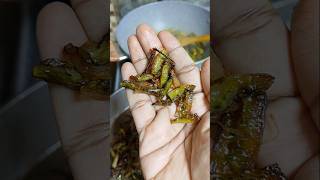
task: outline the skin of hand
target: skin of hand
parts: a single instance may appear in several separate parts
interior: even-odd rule
[[[320,179],[319,174],[319,126],[320,122],[319,117],[319,23],[319,0],[300,0],[294,12],[292,23],[291,33],[286,27],[268,0],[224,0],[222,1],[213,1],[212,34],[216,41],[214,49],[221,60],[226,70],[235,73],[268,73],[275,76],[275,83],[268,92],[270,100],[266,114],[266,120],[263,143],[258,159],[259,166],[263,167],[277,162],[285,173],[291,178],[298,179]]]
[[[210,119],[209,106],[210,78],[210,60],[206,61],[200,71],[195,65],[187,53],[180,45],[177,39],[169,32],[163,31],[157,34],[152,28],[147,25],[143,24],[137,27],[136,34],[128,37],[128,45],[132,61],[131,63],[128,62],[122,65],[122,73],[123,79],[127,80],[131,75],[135,75],[143,72],[146,67],[149,52],[151,48],[165,49],[169,52],[169,55],[176,65],[175,67],[179,80],[183,83],[196,85],[192,106],[192,113],[197,113],[201,118],[201,120],[192,124],[171,124],[169,119],[173,119],[175,108],[174,104],[168,107],[154,107],[152,104],[152,97],[145,94],[134,92],[128,89],[126,91],[130,107],[139,136],[139,153],[143,172],[145,179],[182,179],[186,180],[191,179],[210,179]]]
[[[74,179],[79,180],[90,180],[88,179],[104,180],[109,176],[108,171],[110,167],[107,154],[109,145],[107,141],[107,129],[108,105],[107,101],[98,101],[82,97],[77,93],[64,87],[49,83],[49,87],[63,148],[66,153],[72,172]],[[107,31],[109,24],[106,12],[107,4],[105,0],[97,0],[93,1],[85,0],[71,0],[72,7],[60,2],[54,2],[47,5],[42,9],[38,16],[37,25],[37,36],[40,55],[41,59],[52,58],[60,58],[63,47],[68,43],[72,43],[75,45],[80,46],[89,39],[95,41],[99,41]]]

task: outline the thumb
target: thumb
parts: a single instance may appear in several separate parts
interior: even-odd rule
[[[201,70],[201,81],[204,92],[209,102],[210,102],[210,58],[208,58],[203,64]]]

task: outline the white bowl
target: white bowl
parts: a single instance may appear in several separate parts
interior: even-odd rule
[[[190,3],[179,1],[161,1],[159,2],[151,3],[139,7],[131,11],[124,16],[117,27],[116,33],[116,37],[119,44],[121,48],[125,53],[130,54],[127,45],[127,40],[130,35],[135,34],[137,26],[144,23],[149,25],[154,28],[157,32],[166,29],[173,29],[188,33],[194,33],[198,35],[206,34],[210,34],[210,12],[206,9],[200,6],[197,6]]]

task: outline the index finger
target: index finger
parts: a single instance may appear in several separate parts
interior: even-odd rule
[[[106,0],[71,0],[71,3],[73,8],[77,14],[78,18],[79,18],[82,25],[86,32],[86,33],[90,40],[92,40],[98,43],[107,32],[107,28],[109,27],[109,17],[107,17],[108,10],[109,12],[109,7],[107,7],[107,3]]]

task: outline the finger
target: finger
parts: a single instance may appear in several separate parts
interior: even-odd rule
[[[119,61],[119,57],[120,57],[116,48],[113,42],[111,41],[109,41],[110,49],[110,62],[115,62]]]
[[[192,179],[210,179],[210,112],[207,112],[202,118],[198,125],[195,129],[193,134],[192,135],[192,150],[191,159]]]
[[[186,51],[181,46],[179,42],[171,33],[166,31],[161,31],[158,36],[161,41],[164,48],[168,51],[170,56],[175,63],[175,69],[177,73],[179,79],[182,83],[191,84],[196,85],[195,92],[201,92],[202,90],[201,82],[200,77],[200,72],[198,68],[195,65],[193,61]]]
[[[138,74],[141,74],[145,69],[147,64],[147,60],[146,55],[138,40],[136,35],[133,35],[128,38],[128,48],[130,53],[131,59],[132,62]]]
[[[135,125],[139,134],[142,132],[145,127],[151,123],[155,116],[155,111],[152,105],[151,99],[150,98],[147,94],[135,92],[129,89],[126,89],[127,95],[128,100],[130,109],[135,122]],[[127,63],[123,64],[122,69],[121,67],[122,76],[124,80],[128,80],[130,76],[134,76],[138,74],[137,73],[133,65],[132,64],[127,62]]]
[[[209,102],[210,102],[210,58],[207,58],[209,59],[205,61],[202,66],[201,71],[201,80],[203,89],[206,96]]]
[[[43,8],[38,17],[37,26],[37,33],[38,43],[41,59],[52,58],[60,58],[61,53],[63,48],[66,44],[71,42],[78,46],[79,46],[87,40],[87,38],[77,18],[72,9],[64,4],[60,3],[52,3]]]
[[[319,23],[319,0],[301,0],[295,10],[293,15],[292,26],[292,31],[291,35],[292,39],[292,57],[295,71],[298,83],[298,87],[303,98],[310,109],[311,114],[313,119],[320,130],[319,105],[320,107],[319,73]]]
[[[190,177],[192,172],[190,171],[190,167],[189,162],[187,158],[186,149],[184,146],[185,145],[180,145],[170,156],[170,160],[165,166],[157,175],[154,179],[165,180],[171,180],[175,179],[184,180],[191,180],[192,178]],[[195,179],[198,180],[207,179],[202,176],[200,179]]]
[[[182,148],[181,146],[188,135],[184,132],[186,131],[182,131],[173,139],[169,143],[150,154],[147,155],[140,159],[141,163],[141,167],[145,177],[145,179],[151,179],[154,177],[165,168],[172,159],[173,158],[177,156],[174,154],[179,147]],[[187,164],[185,161],[181,164]]]
[[[149,26],[145,24],[142,24],[137,27],[136,34],[138,40],[145,53],[149,58],[150,54],[150,50],[153,48],[162,49],[162,45],[161,42],[157,36],[157,33]]]
[[[86,34],[88,35],[89,39],[97,42],[101,41],[102,37],[107,33],[107,30],[109,26],[109,19],[108,15],[109,7],[107,7],[107,1],[105,0],[71,0],[72,6],[74,10],[75,10],[80,21],[85,30]]]
[[[97,135],[101,136],[98,134],[87,136],[77,145],[79,132],[98,124],[106,124],[106,107],[107,103],[100,101],[76,99],[73,91],[63,87],[50,84],[49,86],[54,108],[56,118],[58,123],[59,131],[63,146],[66,153],[73,151],[70,147],[78,151],[69,156],[68,159],[74,179],[78,180],[95,179],[100,179],[105,177],[109,174],[104,170],[110,166],[105,159],[100,157],[106,157],[108,142],[104,140],[103,142],[79,151],[79,145],[86,143],[90,143],[92,137]],[[86,36],[72,9],[65,4],[55,2],[57,3],[52,3],[43,8],[39,14],[37,22],[37,36],[41,59],[50,58],[59,58],[64,45],[71,42],[76,45],[80,45],[87,40]],[[105,128],[104,126],[96,132],[104,134],[105,132]]]
[[[145,128],[144,133],[143,131],[144,136],[140,137],[140,149],[139,154],[141,158],[153,152],[168,143],[181,131],[184,126],[184,124],[171,124],[170,119],[170,112],[168,107],[164,107],[158,111],[156,116],[152,123]]]
[[[295,174],[294,180],[314,179],[315,180],[320,179],[320,175],[319,171],[320,167],[320,154],[317,154],[317,155],[308,160],[306,163],[304,163],[302,167],[298,169],[296,176]]]
[[[292,177],[303,164],[315,154],[319,153],[319,132],[310,118],[309,112],[301,98],[279,98],[279,99],[271,102],[268,106],[265,116],[265,126],[263,134],[263,142],[260,148],[257,162],[260,167],[264,167],[273,163],[277,162],[281,168],[281,169],[288,177]]]
[[[213,35],[216,39],[215,50],[227,71],[234,73],[268,73],[275,76],[275,82],[268,92],[272,97],[287,96],[294,96],[296,91],[294,75],[290,64],[288,32],[284,24],[279,16],[272,7],[271,3],[266,0],[257,1],[253,0],[241,1],[243,0],[225,0],[221,1],[213,1],[213,19],[215,20],[213,24]]]

